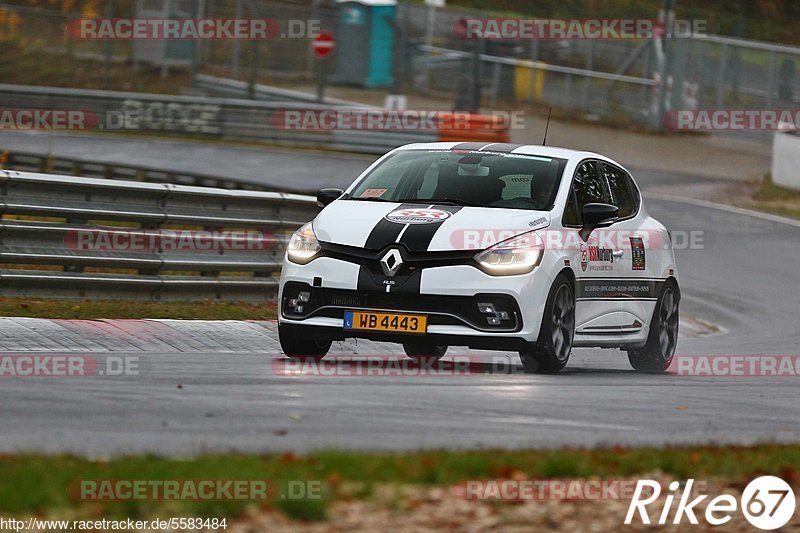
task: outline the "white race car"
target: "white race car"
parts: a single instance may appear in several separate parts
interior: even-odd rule
[[[557,372],[566,365],[573,347],[617,347],[627,351],[631,366],[643,372],[663,372],[671,362],[677,342],[680,292],[674,254],[667,229],[647,214],[639,191],[629,173],[615,161],[594,153],[530,145],[467,143],[410,144],[391,151],[369,167],[347,190],[321,189],[316,200],[325,208],[291,237],[283,265],[279,295],[279,337],[286,356],[321,359],[334,341],[353,337],[401,343],[409,357],[440,358],[451,344],[479,349],[518,351],[526,372]]]

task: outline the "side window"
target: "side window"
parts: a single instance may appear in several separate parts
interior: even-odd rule
[[[604,176],[608,183],[610,190],[613,204],[619,207],[619,218],[625,218],[630,217],[636,212],[638,202],[635,189],[631,180],[627,174],[620,169],[610,165],[604,164],[602,165]]]
[[[587,203],[609,203],[610,200],[605,187],[598,171],[597,166],[594,162],[588,161],[580,165],[576,171],[573,181],[573,188],[579,210]]]

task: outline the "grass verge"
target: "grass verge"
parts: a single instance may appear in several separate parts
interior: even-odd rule
[[[183,319],[210,320],[267,320],[276,318],[276,305],[272,303],[221,302],[215,301],[187,302],[120,301],[114,300],[71,300],[24,298],[0,298],[0,316],[60,319]]]
[[[759,475],[776,474],[795,486],[800,482],[800,445],[762,445],[753,447],[615,448],[596,450],[439,451],[387,454],[330,451],[301,456],[289,453],[265,456],[247,455],[208,455],[186,460],[151,457],[123,457],[101,461],[65,456],[7,455],[0,457],[0,513],[17,516],[51,514],[80,513],[82,517],[98,517],[144,519],[156,516],[239,517],[254,504],[262,509],[278,509],[291,518],[303,520],[325,520],[329,502],[340,500],[370,499],[373,486],[386,484],[448,487],[466,480],[497,479],[519,479],[520,475],[532,479],[597,478],[606,479],[662,472],[680,479],[723,479],[730,483],[744,483]],[[166,501],[82,501],[67,489],[81,480],[318,480],[324,488],[319,499],[257,501],[233,500],[215,501],[178,500]]]
[[[766,176],[760,185],[754,193],[752,202],[748,203],[747,207],[758,209],[767,212],[791,218],[800,219],[800,192],[774,184],[769,176]]]

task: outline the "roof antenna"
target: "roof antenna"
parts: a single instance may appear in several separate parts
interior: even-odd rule
[[[552,110],[552,105],[549,109],[547,121],[542,146],[546,146],[547,137]]]

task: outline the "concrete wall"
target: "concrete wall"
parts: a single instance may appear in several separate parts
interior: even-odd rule
[[[780,132],[775,134],[773,142],[772,179],[775,184],[800,191],[800,131],[793,132]]]

